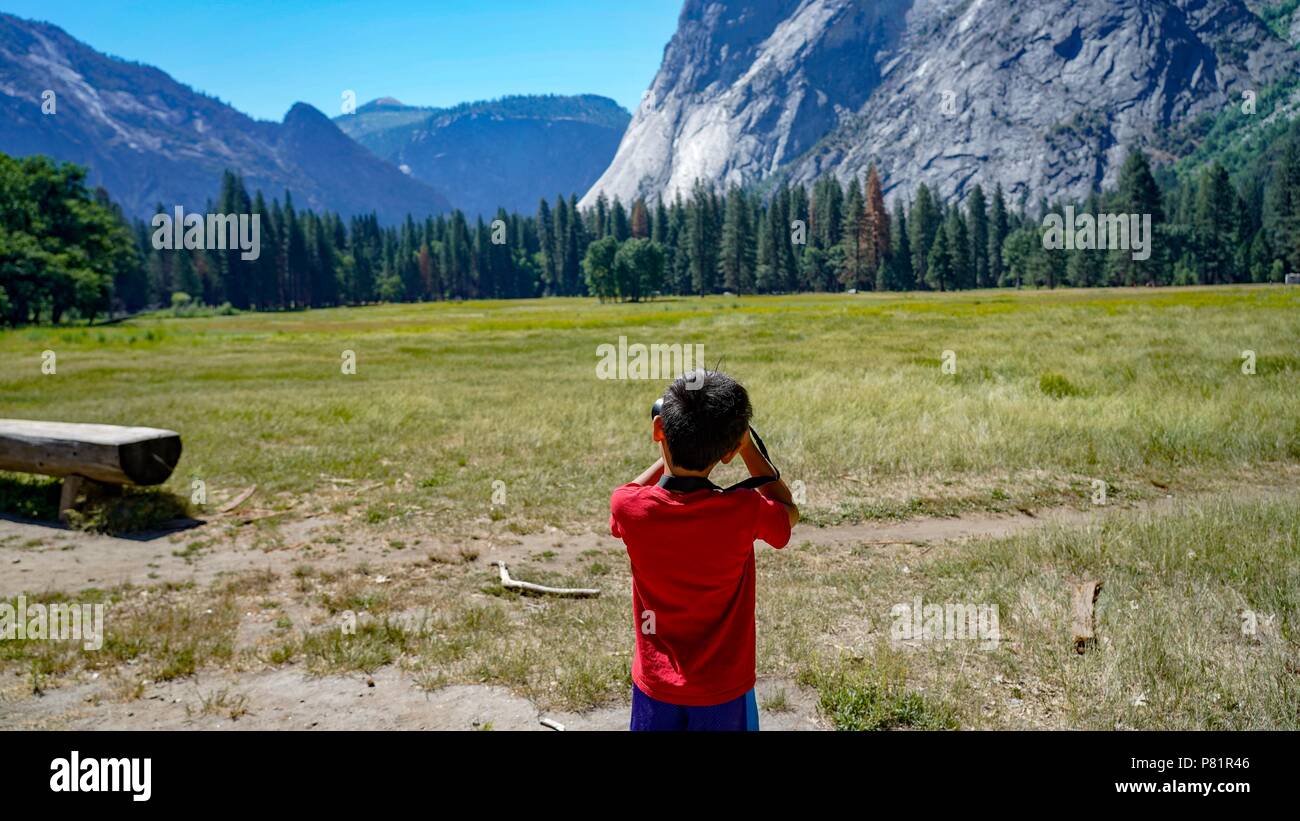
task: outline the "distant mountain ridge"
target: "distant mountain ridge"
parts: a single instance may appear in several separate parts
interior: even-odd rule
[[[449,210],[449,201],[434,189],[406,175],[351,140],[318,110],[304,103],[294,104],[281,124],[255,120],[216,99],[190,89],[156,68],[103,55],[52,25],[0,13],[0,151],[17,156],[44,154],[90,167],[90,183],[104,186],[132,217],[148,217],[158,204],[198,211],[218,195],[221,173],[229,168],[242,174],[248,190],[261,189],[268,199],[291,191],[297,206],[351,215],[376,212],[384,222],[398,222],[408,213],[421,217]],[[42,92],[54,91],[55,114],[42,113]]]
[[[442,108],[405,105],[392,98],[379,98],[333,120],[343,131],[382,158],[409,171],[410,175],[444,192],[455,206],[472,215],[491,216],[499,206],[511,211],[532,212],[540,199],[585,192],[611,161],[631,115],[611,99],[595,95],[518,95]]]

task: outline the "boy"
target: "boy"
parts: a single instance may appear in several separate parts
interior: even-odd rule
[[[773,477],[778,474],[750,437],[751,404],[743,386],[720,372],[699,371],[676,380],[664,394],[661,412],[653,419],[653,438],[660,446],[662,456],[632,483],[614,490],[611,500],[611,532],[627,545],[632,570],[634,615],[638,626],[632,676],[631,730],[757,730],[755,643],[755,577],[754,540],[761,539],[777,549],[785,546],[799,514],[786,484],[778,479],[756,489],[720,490],[706,478],[716,465],[740,456],[753,477]]]

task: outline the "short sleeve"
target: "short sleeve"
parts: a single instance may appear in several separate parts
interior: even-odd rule
[[[755,522],[755,538],[760,539],[775,548],[782,548],[787,545],[791,534],[791,528],[787,509],[779,503],[754,491],[759,500]]]
[[[624,537],[618,522],[619,511],[626,502],[628,493],[640,487],[633,482],[613,490],[610,501],[610,530],[613,537],[621,539]]]

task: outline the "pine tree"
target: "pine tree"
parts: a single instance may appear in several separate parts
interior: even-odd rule
[[[1003,248],[1010,231],[1010,226],[1003,189],[999,182],[990,206],[988,244],[988,285],[993,286],[1002,286],[1005,268],[1003,256]]]
[[[1282,262],[1285,271],[1300,272],[1300,125],[1293,124],[1282,146],[1280,158],[1275,161],[1267,194],[1263,221],[1267,232],[1267,242],[1276,258]]]
[[[422,284],[418,261],[418,244],[415,225],[412,217],[408,214],[400,229],[395,272],[402,284],[402,300],[412,301],[418,298],[422,288]]]
[[[984,288],[991,286],[989,256],[989,227],[988,204],[981,185],[975,184],[966,203],[967,213],[967,221],[970,231],[970,253],[973,278],[973,287]]]
[[[1140,283],[1152,285],[1157,283],[1164,261],[1159,235],[1159,228],[1164,221],[1161,194],[1151,171],[1148,158],[1140,148],[1134,148],[1128,155],[1120,171],[1116,203],[1119,213],[1151,216],[1152,236],[1145,238],[1150,244],[1150,257],[1144,260],[1134,260],[1131,249],[1120,249],[1113,252],[1111,259],[1114,267],[1125,285],[1132,285]]]
[[[913,268],[913,257],[905,208],[901,201],[896,201],[894,218],[892,228],[894,253],[890,261],[891,275],[887,281],[887,287],[891,290],[901,291],[914,289],[916,285],[916,278]]]
[[[557,197],[553,213],[555,226],[554,246],[553,251],[556,261],[556,281],[554,295],[572,295],[572,284],[568,278],[569,264],[571,222],[581,222],[581,216],[571,211],[565,198]],[[598,232],[594,236],[602,238]]]
[[[865,201],[858,181],[855,177],[851,182],[846,192],[840,230],[840,246],[838,278],[843,287],[853,289],[863,288],[866,284],[867,261],[863,245],[864,238],[862,228],[865,215]]]
[[[974,273],[971,260],[971,239],[966,222],[959,207],[953,207],[947,220],[952,264],[951,285],[952,289],[965,289],[974,287]]]
[[[561,272],[563,280],[564,292],[571,295],[578,295],[584,292],[584,287],[580,265],[589,240],[579,215],[577,196],[571,193],[566,211],[571,215],[565,234],[564,266]]]
[[[860,239],[859,244],[864,250],[864,272],[874,280],[876,272],[882,269],[892,255],[892,240],[890,232],[890,218],[884,202],[882,187],[875,164],[871,163],[868,170],[867,191],[865,199],[863,218],[859,229]],[[877,288],[883,289],[884,284],[883,280]]]
[[[195,268],[193,252],[182,249],[171,252],[163,252],[174,254],[174,290],[188,294],[193,300],[199,300],[203,298],[204,287]]]
[[[614,236],[620,243],[631,237],[631,231],[627,213],[619,198],[615,197],[611,207],[608,222],[608,229],[609,235]]]
[[[825,176],[814,185],[811,232],[818,238],[818,246],[829,251],[839,245],[843,214],[844,192],[838,180],[832,176]]]
[[[772,224],[772,238],[774,247],[777,289],[788,292],[796,290],[799,277],[798,261],[794,247],[792,234],[794,229],[790,212],[791,189],[783,183],[774,194],[769,214]]]
[[[309,263],[304,229],[293,206],[291,193],[286,190],[284,212],[284,268],[282,274],[286,287],[286,306],[292,308],[300,308],[309,305],[307,279]]]
[[[146,273],[151,303],[158,305],[170,304],[170,295],[176,290],[173,270],[174,252],[155,247],[151,245],[146,265],[147,269]],[[22,317],[22,321],[26,321],[28,311],[15,309],[13,314]],[[159,203],[156,207],[155,214],[169,214]],[[21,297],[14,288],[10,295],[15,301]]]
[[[719,260],[719,265],[723,288],[734,293],[751,293],[754,288],[755,243],[749,219],[749,206],[746,196],[738,186],[733,186],[725,198],[725,213]]]
[[[927,185],[923,183],[918,186],[915,200],[908,218],[910,223],[913,266],[917,287],[922,288],[927,287],[933,280],[929,273],[929,263],[930,251],[941,222],[941,215]]]
[[[691,286],[694,293],[703,295],[713,292],[717,267],[717,245],[718,231],[713,198],[710,191],[701,180],[696,179],[691,200],[687,206],[689,219],[687,237]]]
[[[926,275],[928,285],[940,291],[948,290],[953,280],[953,258],[945,225],[941,223],[937,228],[927,256]]]
[[[592,223],[589,227],[589,233],[596,239],[602,238],[610,234],[608,217],[609,211],[609,202],[602,191],[597,197],[595,205],[591,212]]]
[[[311,285],[312,301],[313,306],[332,306],[338,304],[338,284],[336,272],[336,254],[327,222],[313,215],[313,223],[312,253],[315,278]]]
[[[1237,281],[1234,256],[1241,239],[1237,235],[1237,215],[1244,209],[1224,167],[1216,161],[1199,175],[1194,211],[1191,221],[1199,281],[1202,284],[1219,284]]]
[[[1101,251],[1093,249],[1080,249],[1069,252],[1066,268],[1066,279],[1073,287],[1094,287],[1104,284],[1105,276],[1105,254]],[[1080,214],[1090,214],[1095,217],[1100,210],[1100,202],[1095,193],[1090,196],[1079,211]]]
[[[446,269],[449,280],[449,297],[453,299],[468,299],[473,297],[472,269],[473,247],[467,221],[463,212],[456,208],[453,212],[448,224],[448,256]]]
[[[630,237],[635,238],[650,238],[649,216],[644,199],[639,197],[634,202],[631,210],[630,221]]]
[[[251,301],[249,280],[255,275],[253,261],[243,259],[243,252],[238,248],[238,243],[228,243],[225,259],[224,273],[232,280],[225,287],[225,301],[229,301],[233,307],[242,308],[235,301],[235,293],[230,289],[235,288],[243,308],[247,308]],[[232,215],[250,214],[253,210],[253,203],[245,186],[242,176],[232,175],[231,187],[228,200],[222,203],[222,213]]]
[[[545,294],[554,294],[558,293],[559,280],[558,275],[556,230],[550,207],[543,197],[539,202],[537,218],[537,229],[542,265],[542,281]]]
[[[258,217],[260,251],[257,259],[249,262],[246,269],[247,275],[244,285],[248,307],[255,307],[259,310],[266,310],[272,307],[277,273],[277,250],[279,246],[279,234],[271,212],[260,189],[254,196],[251,208],[252,214]]]
[[[791,291],[797,291],[805,289],[804,258],[810,240],[811,224],[810,208],[807,191],[802,184],[790,187],[788,212],[791,234],[791,249],[794,258],[793,262],[792,279],[788,286]],[[802,225],[801,236],[797,242],[794,234],[796,223]]]
[[[669,210],[669,220],[668,243],[674,250],[669,278],[673,294],[684,295],[691,293],[690,256],[687,241],[689,230],[686,208],[679,190]]]
[[[494,221],[501,226],[503,234],[500,242],[493,241],[492,231],[489,231],[488,266],[491,270],[495,289],[502,298],[508,298],[521,296],[518,285],[509,235],[510,215],[503,207],[498,207]]]
[[[668,239],[669,221],[668,212],[661,196],[656,198],[656,204],[652,221],[651,238],[657,243],[663,246],[668,245]]]
[[[778,290],[780,281],[778,276],[776,259],[777,253],[772,230],[771,214],[770,209],[759,213],[759,229],[757,234],[756,275],[756,288],[759,293],[772,293]]]

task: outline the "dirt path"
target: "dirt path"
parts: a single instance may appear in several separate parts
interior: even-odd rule
[[[321,569],[356,566],[364,561],[398,571],[403,563],[425,562],[430,553],[449,553],[469,547],[485,566],[497,561],[516,563],[547,553],[552,567],[570,567],[585,550],[620,551],[621,542],[600,533],[566,534],[558,531],[525,535],[488,533],[455,542],[428,541],[418,550],[394,553],[381,538],[345,538],[346,547],[320,550],[258,548],[245,538],[217,539],[210,548],[188,551],[186,545],[205,538],[221,525],[220,519],[191,529],[127,539],[78,532],[48,523],[0,517],[0,596],[13,596],[21,592],[58,591],[69,593],[90,587],[109,588],[124,584],[142,585],[190,581],[204,586],[227,574],[266,569],[281,574],[306,561]],[[971,538],[1004,536],[1052,523],[1083,523],[1116,508],[1075,509],[1055,508],[1032,514],[974,514],[958,517],[817,527],[801,526],[795,532],[795,543],[810,542],[821,545],[926,544]],[[330,526],[330,519],[287,522],[297,541],[311,544],[313,531]]]

